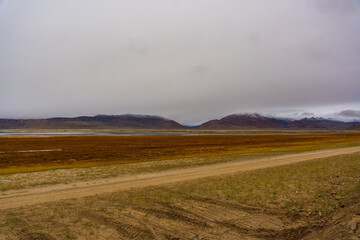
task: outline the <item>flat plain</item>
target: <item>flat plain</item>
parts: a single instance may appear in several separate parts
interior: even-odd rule
[[[226,134],[172,136],[29,136],[0,138],[0,203],[0,239],[360,239],[360,157],[359,153],[360,133],[353,132],[321,133],[304,133],[288,134],[282,132],[275,134]],[[28,196],[38,197],[66,189],[75,192],[94,191],[93,185],[101,191],[83,195],[73,195],[48,201],[11,205],[11,201],[20,202]],[[119,184],[120,179],[132,179],[143,184],[117,189],[114,184]],[[152,184],[149,176],[162,176],[161,183]]]

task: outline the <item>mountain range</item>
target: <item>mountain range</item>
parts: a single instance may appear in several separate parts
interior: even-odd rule
[[[126,114],[124,115],[107,115],[85,116],[70,118],[27,119],[0,119],[0,129],[186,129],[191,128],[182,125],[173,120],[167,119],[162,117],[150,115],[142,115]],[[327,119],[311,117],[298,120],[263,116],[255,113],[256,114],[232,114],[220,119],[210,120],[198,126],[190,127],[202,130],[225,130],[248,129],[311,129],[338,130],[351,129],[356,130],[360,129],[360,125],[353,122],[345,122]]]
[[[185,127],[175,121],[167,119],[162,117],[149,115],[141,115],[128,114],[124,115],[99,115],[92,117],[88,116],[84,116],[72,118],[60,118],[38,119],[0,119],[0,129],[109,129],[117,128],[126,129],[184,129]]]
[[[346,129],[355,124],[353,123],[343,122],[329,119],[317,118],[313,117],[309,118],[304,118],[300,120],[287,119],[281,118],[267,117],[254,113],[256,114],[237,114],[229,115],[225,117],[218,120],[213,120],[206,122],[202,124],[197,128],[202,129],[325,129],[338,130]]]

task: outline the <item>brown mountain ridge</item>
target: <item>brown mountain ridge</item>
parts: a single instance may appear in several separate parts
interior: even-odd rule
[[[84,116],[72,118],[60,118],[38,119],[0,119],[0,129],[111,129],[115,128],[122,129],[184,129],[185,127],[175,121],[167,119],[162,117],[149,115],[141,115],[128,114],[124,115],[99,115],[92,117],[88,116]]]
[[[283,119],[270,117],[266,117],[255,113],[256,114],[232,114],[218,120],[213,120],[206,122],[202,124],[197,128],[202,129],[320,129],[343,130],[351,127],[354,123],[350,123],[320,118],[306,118],[299,120],[287,119]]]

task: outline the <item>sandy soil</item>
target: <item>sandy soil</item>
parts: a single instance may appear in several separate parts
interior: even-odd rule
[[[292,154],[246,161],[236,162],[232,162],[180,169],[165,171],[161,172],[124,176],[111,179],[104,179],[85,182],[79,182],[71,184],[65,184],[35,188],[17,191],[7,191],[6,194],[0,197],[0,210],[20,207],[35,204],[88,196],[99,194],[108,193],[124,190],[177,182],[225,174],[229,174],[244,171],[273,167],[305,161],[345,154],[355,153],[360,151],[360,147],[353,147],[349,148],[335,149],[308,152],[296,154]]]

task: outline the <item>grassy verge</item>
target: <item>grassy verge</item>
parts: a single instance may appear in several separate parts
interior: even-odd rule
[[[228,176],[204,179],[194,182],[190,182],[178,185],[176,191],[179,192],[186,192],[190,195],[204,196],[216,199],[225,199],[253,206],[268,208],[279,208],[296,211],[320,211],[322,212],[331,211],[349,202],[350,200],[360,196],[360,153],[345,155],[279,167],[241,173],[232,176]],[[174,191],[174,187],[166,189]]]
[[[179,168],[183,168],[197,166],[212,164],[231,161],[241,161],[270,156],[279,155],[283,153],[271,151],[273,152],[262,152],[251,154],[244,153],[240,154],[230,154],[214,156],[208,156],[177,159],[157,161],[144,162],[129,164],[111,164],[103,166],[99,166],[78,168],[66,168],[53,170],[34,172],[30,172],[0,175],[0,192],[4,192],[8,190],[16,190],[40,186],[47,185],[73,183],[79,181],[89,181],[97,179],[102,179],[135,174],[162,171]]]
[[[229,176],[211,177],[198,180],[181,183],[171,184],[159,187],[150,187],[139,190],[118,193],[114,193],[111,197],[122,203],[120,205],[134,205],[141,206],[149,203],[149,199],[173,203],[185,201],[193,197],[199,197],[222,201],[229,201],[256,207],[270,209],[281,209],[299,212],[329,212],[343,206],[360,197],[360,153],[356,153],[292,164],[274,168],[261,169],[253,171],[243,172]],[[107,197],[99,197],[103,200]]]

